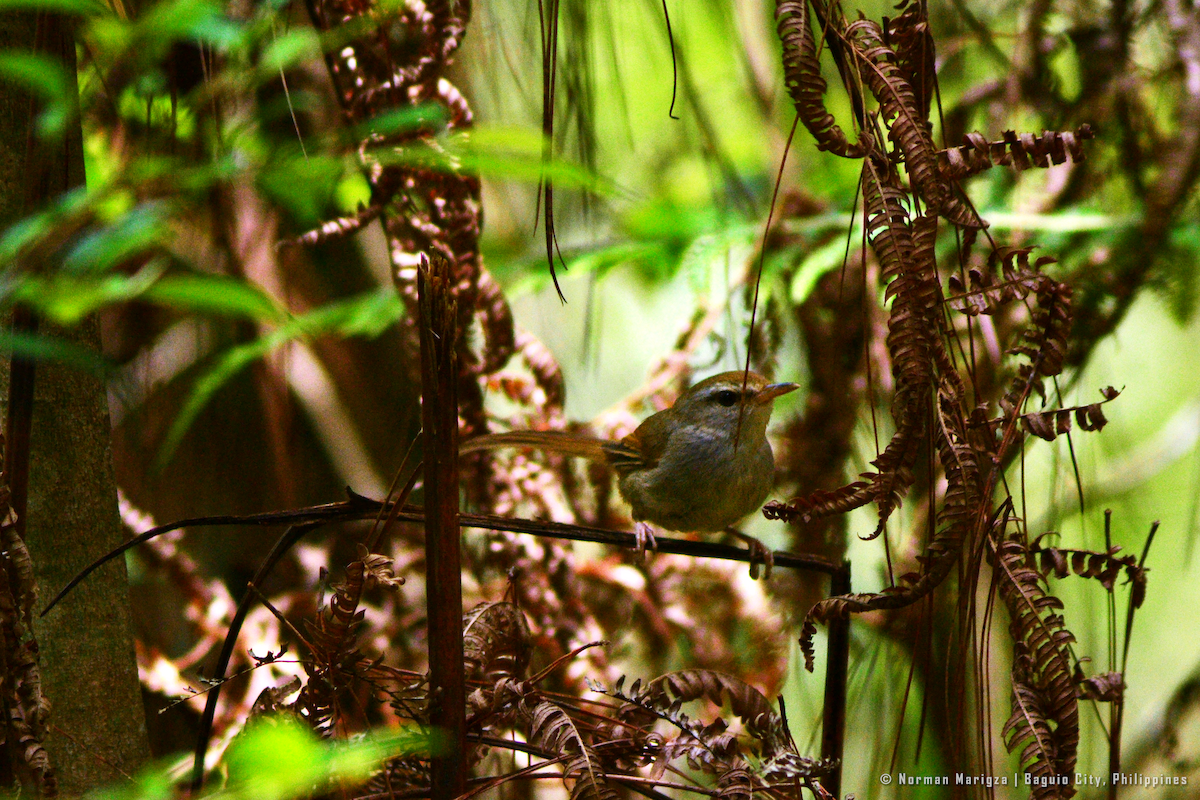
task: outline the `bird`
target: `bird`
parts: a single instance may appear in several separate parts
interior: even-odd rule
[[[768,577],[773,559],[769,549],[757,540],[729,527],[762,506],[772,487],[775,467],[773,453],[766,432],[776,398],[799,388],[795,383],[773,383],[756,372],[731,371],[709,377],[684,391],[672,406],[645,419],[632,433],[617,441],[562,431],[515,431],[487,434],[461,443],[459,454],[505,447],[527,447],[608,463],[618,476],[618,491],[631,508],[638,550],[656,549],[654,526],[672,531],[695,533],[729,532],[746,541],[751,550],[751,576],[757,576],[756,561],[764,563]]]

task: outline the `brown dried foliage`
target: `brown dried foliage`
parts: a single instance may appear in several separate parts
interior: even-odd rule
[[[716,775],[718,788],[735,794],[743,790],[787,792],[800,784],[819,794],[822,790],[814,780],[831,771],[832,763],[799,756],[782,719],[761,692],[736,677],[715,671],[694,669],[670,673],[648,682],[636,681],[625,691],[623,676],[609,689],[593,685],[594,689],[624,702],[617,715],[619,723],[613,730],[614,735],[629,735],[640,741],[642,756],[654,761],[653,776],[661,776],[673,760],[683,758],[691,769]],[[730,731],[730,721],[719,714],[708,724],[682,711],[684,704],[704,699],[718,709],[728,702],[732,719],[736,717],[749,744]],[[666,738],[651,731],[658,720],[677,732]],[[761,761],[761,769],[750,770],[744,757],[749,753]]]
[[[869,611],[902,609],[949,585],[958,565],[960,595],[971,595],[983,553],[1008,614],[1014,655],[1012,713],[1001,735],[1028,771],[1047,780],[1034,797],[1070,796],[1058,780],[1072,773],[1079,739],[1078,699],[1115,700],[1124,682],[1118,672],[1084,677],[1067,649],[1072,638],[1043,580],[1072,574],[1097,580],[1109,591],[1123,571],[1133,586],[1135,608],[1144,598],[1146,574],[1130,557],[1029,544],[995,490],[1028,434],[1045,439],[1104,426],[1103,404],[1029,411],[1031,396],[1047,400],[1046,382],[1062,372],[1071,354],[1072,288],[1043,271],[1054,259],[1030,258],[1031,248],[992,246],[984,265],[964,254],[958,274],[938,263],[937,232],[953,229],[970,245],[984,224],[966,203],[958,181],[997,165],[1025,169],[1081,160],[1090,127],[1033,134],[1003,133],[999,142],[969,133],[958,148],[936,149],[931,135],[934,47],[922,4],[902,2],[893,21],[845,20],[836,4],[816,3],[821,45],[806,2],[780,1],[775,5],[786,87],[799,116],[822,150],[864,161],[860,183],[868,242],[887,302],[886,365],[891,377],[893,434],[864,476],[764,509],[770,519],[807,522],[875,504],[878,537],[915,485],[924,456],[946,487],[931,500],[932,520],[915,565],[884,591],[832,597],[813,605],[805,618],[801,643],[811,670],[815,625]],[[573,797],[612,797],[622,778],[654,761],[653,780],[676,761],[713,776],[720,797],[741,798],[756,792],[792,797],[798,783],[825,797],[818,779],[834,766],[801,756],[765,694],[738,677],[707,669],[687,670],[603,691],[620,705],[583,704],[581,679],[563,674],[592,632],[643,619],[657,652],[676,637],[700,638],[658,608],[696,587],[668,569],[650,573],[645,591],[615,577],[614,560],[584,567],[557,545],[493,533],[466,568],[484,592],[497,597],[505,574],[513,602],[480,604],[464,616],[464,670],[469,683],[468,730],[476,763],[518,732],[530,752],[558,766]],[[418,255],[437,252],[453,265],[459,331],[481,324],[482,342],[459,338],[460,410],[464,435],[484,430],[483,389],[501,392],[519,408],[506,422],[515,427],[562,427],[563,378],[555,358],[531,335],[513,332],[507,301],[479,259],[479,182],[473,175],[392,163],[379,155],[390,148],[436,145],[428,129],[397,138],[373,137],[357,145],[371,182],[372,204],[353,219],[331,222],[318,239],[352,232],[372,218],[384,218],[398,285],[411,306]],[[450,129],[471,125],[471,108],[443,75],[467,25],[469,3],[403,3],[381,10],[355,0],[310,0],[311,16],[322,31],[371,19],[329,65],[347,121],[358,125],[388,111],[431,100],[445,107]],[[401,720],[426,721],[430,699],[421,671],[386,667],[359,642],[371,581],[394,587],[388,560],[362,552],[309,629],[309,679],[293,707],[321,732],[332,733],[344,716],[343,692],[366,686]],[[608,512],[604,480],[597,476],[594,502],[585,502],[586,485],[556,462],[518,455],[474,486],[496,511],[601,522]],[[981,315],[1021,320],[1011,372],[988,391],[978,390],[958,339]],[[689,376],[689,360],[725,309],[702,309],[637,400],[665,404]],[[834,61],[854,107],[857,142],[852,144],[826,108],[819,60],[823,51]],[[406,663],[421,664],[406,643],[419,639],[424,612],[393,591],[387,630]],[[429,786],[426,760],[395,759],[368,787],[374,793]],[[755,364],[769,364],[780,341],[759,333],[752,342]],[[705,723],[682,711],[692,702],[731,707]],[[396,570],[420,578],[424,564],[417,558]],[[593,649],[591,669],[605,671],[604,655]],[[606,434],[629,421],[604,419]],[[552,665],[531,676],[533,661]],[[612,607],[588,610],[599,597]],[[522,371],[504,371],[516,358]]]
[[[1074,131],[1045,131],[1040,135],[1005,131],[1001,140],[989,141],[979,132],[966,133],[963,145],[938,152],[944,174],[953,179],[962,179],[997,166],[1011,166],[1018,171],[1033,168],[1044,168],[1065,163],[1068,159],[1077,164],[1085,159],[1083,142],[1095,137],[1090,125],[1084,124]]]
[[[820,74],[818,53],[811,23],[807,0],[777,0],[775,14],[778,34],[783,46],[784,83],[795,105],[799,118],[816,140],[818,149],[849,158],[860,158],[864,152],[860,146],[851,144],[824,105],[823,97],[827,89],[827,84]]]
[[[1043,574],[1029,565],[1029,545],[1019,533],[1007,533],[1009,522],[1006,514],[993,526],[988,543],[988,553],[996,572],[999,594],[1009,612],[1011,633],[1014,645],[1012,714],[1001,731],[1009,751],[1020,749],[1021,766],[1039,779],[1032,791],[1033,798],[1070,797],[1074,792],[1072,785],[1079,737],[1078,706],[1069,646],[1074,640],[1059,613],[1063,603],[1042,589]]]
[[[399,135],[372,135],[357,146],[371,189],[371,213],[362,215],[359,223],[333,224],[339,236],[357,230],[361,222],[379,216],[384,220],[396,283],[409,308],[408,327],[410,351],[415,351],[416,267],[420,254],[438,254],[449,261],[459,310],[458,329],[466,332],[477,320],[484,335],[484,347],[477,351],[466,336],[459,338],[457,357],[460,365],[459,404],[465,435],[486,431],[481,379],[498,371],[514,353],[514,336],[508,304],[482,263],[478,243],[481,226],[480,186],[478,177],[464,171],[452,171],[387,159],[390,150],[423,146],[439,150],[431,128],[421,128]],[[469,128],[474,117],[464,96],[446,79],[445,73],[463,37],[472,7],[464,0],[389,6],[387,11],[350,0],[310,0],[308,7],[316,28],[325,31],[370,21],[363,31],[326,59],[347,123],[361,127],[388,112],[430,104],[444,108],[447,130]]]
[[[1072,416],[1081,430],[1100,430],[1106,421],[1100,403],[1074,408],[1025,410],[1033,395],[1046,402],[1046,381],[1062,373],[1069,348],[1072,289],[1043,271],[1053,258],[1030,259],[1031,248],[993,247],[984,265],[943,276],[934,254],[939,217],[960,230],[968,246],[983,223],[964,201],[957,180],[999,164],[1023,169],[1083,160],[1082,142],[1093,136],[1090,127],[1041,135],[1006,133],[998,143],[972,133],[961,147],[940,151],[933,146],[928,118],[933,92],[933,46],[922,4],[900,3],[900,17],[883,25],[867,18],[845,23],[836,4],[818,4],[828,47],[856,109],[875,102],[877,111],[863,115],[861,188],[867,241],[875,255],[889,306],[886,345],[894,387],[891,411],[896,429],[867,474],[837,489],[825,489],[764,510],[770,518],[806,522],[874,503],[879,519],[877,537],[914,482],[914,466],[923,447],[931,450],[937,471],[946,481],[918,566],[881,592],[834,597],[818,602],[805,618],[801,643],[810,670],[816,624],[858,613],[907,607],[941,587],[966,556],[987,549],[999,595],[1008,610],[1015,657],[1013,712],[1002,733],[1009,749],[1020,749],[1023,767],[1046,780],[1034,797],[1068,797],[1079,735],[1076,686],[1086,686],[1086,697],[1114,696],[1113,692],[1074,677],[1058,600],[1040,588],[1046,574],[1063,574],[1069,560],[1079,575],[1097,578],[1109,589],[1120,570],[1129,568],[1137,605],[1144,594],[1144,576],[1130,557],[1118,560],[1113,553],[1070,555],[1028,544],[994,508],[993,492],[1003,469],[1021,449],[1025,433],[1050,441],[1070,431]],[[1028,307],[1028,320],[1007,352],[1017,360],[1012,375],[996,394],[973,397],[954,354],[958,331],[948,323],[948,308],[967,316],[1007,314],[1015,303]],[[822,148],[848,155],[836,145],[846,140],[822,105],[823,92],[806,4],[781,3],[776,6],[789,89],[802,119]],[[971,595],[975,571],[960,577],[962,596]],[[1116,396],[1115,390],[1104,389],[1104,404]]]
[[[369,553],[360,545],[359,559],[347,565],[345,582],[333,586],[334,593],[328,606],[319,613],[315,620],[307,623],[308,643],[312,660],[304,662],[309,678],[295,702],[294,708],[314,729],[329,736],[340,718],[340,705],[342,692],[359,679],[372,680],[373,661],[359,649],[357,639],[365,614],[359,607],[364,592],[379,586],[394,592],[404,582],[393,573],[391,558]]]
[[[528,674],[535,640],[540,655],[558,665],[577,657],[576,634],[597,624],[580,595],[626,590],[600,569],[581,585],[572,556],[556,545],[498,532],[465,566],[480,584],[495,586],[496,574],[518,576],[509,587],[515,602],[481,604],[464,616],[464,650],[469,740],[480,742],[467,757],[474,764],[518,732],[529,751],[558,764],[572,797],[611,798],[615,778],[647,764],[645,754],[658,747],[683,760],[691,750],[690,732],[672,737],[628,727],[613,708],[608,716],[570,699],[582,686],[552,667],[533,677]],[[412,262],[425,252],[439,253],[453,265],[460,331],[472,330],[472,319],[480,321],[485,336],[473,347],[467,335],[459,339],[460,409],[463,436],[476,433],[486,424],[480,400],[485,385],[518,405],[508,424],[524,428],[562,426],[563,378],[556,361],[538,340],[525,333],[513,334],[507,302],[478,259],[478,180],[473,176],[395,165],[374,154],[416,143],[437,147],[425,130],[406,140],[373,138],[359,145],[372,187],[372,204],[354,220],[324,226],[325,237],[353,231],[362,220],[383,217],[399,288],[412,303]],[[328,61],[348,122],[360,123],[384,112],[432,99],[445,105],[452,129],[470,124],[468,104],[443,80],[444,69],[465,25],[469,4],[430,4],[425,14],[404,3],[385,21],[377,9],[334,1],[310,4],[316,25],[325,31],[370,15],[375,26]],[[425,723],[428,718],[427,682],[418,674],[389,668],[360,641],[373,556],[359,555],[326,607],[308,627],[309,679],[290,708],[323,733],[341,732],[349,717],[346,698],[367,693],[386,702],[395,718]],[[477,495],[490,497],[492,509],[554,517],[563,512],[549,488],[560,479],[559,466],[516,454],[507,469],[497,469],[476,485]],[[389,763],[366,790],[384,792],[429,786],[428,761],[406,757]],[[745,772],[741,741],[726,735],[720,747],[730,763],[713,771],[720,790],[738,796]],[[807,780],[805,758],[776,744],[775,778],[791,786]],[[403,593],[392,592],[393,616],[421,622],[419,610],[409,611]],[[402,30],[411,46],[400,50],[389,37]],[[573,490],[569,502],[577,517],[588,517]],[[423,580],[420,561],[406,565],[412,576]],[[599,489],[594,513],[603,513],[605,503]],[[519,362],[522,371],[510,370],[510,362]],[[671,591],[669,580],[659,590]]]
[[[1114,545],[1105,552],[1042,546],[1042,540],[1054,532],[1046,532],[1029,544],[1028,553],[1031,567],[1035,568],[1044,576],[1053,576],[1061,579],[1073,574],[1079,577],[1095,579],[1108,591],[1112,591],[1122,572],[1131,588],[1130,603],[1134,609],[1140,608],[1144,601],[1147,583],[1147,569],[1131,554],[1117,557],[1122,547]]]

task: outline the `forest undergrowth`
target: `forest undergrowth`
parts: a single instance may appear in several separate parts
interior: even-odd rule
[[[82,29],[83,119],[127,167],[150,154],[177,172],[114,169],[87,199],[62,200],[0,244],[28,267],[13,302],[57,322],[103,308],[105,355],[124,367],[112,382],[122,520],[138,536],[125,546],[148,577],[134,602],[148,606],[137,654],[143,685],[156,696],[190,697],[149,725],[162,742],[198,739],[191,789],[199,791],[231,735],[285,718],[334,741],[377,730],[441,730],[436,756],[412,747],[357,782],[317,792],[355,797],[532,796],[539,781],[560,780],[570,797],[843,797],[861,775],[934,769],[940,774],[1025,776],[1019,787],[955,786],[949,796],[1073,797],[1087,731],[1103,736],[1106,774],[1132,768],[1121,748],[1131,630],[1150,583],[1146,564],[1153,536],[1091,548],[1036,528],[1024,471],[1031,450],[1066,441],[1072,461],[1082,435],[1099,436],[1122,392],[1108,385],[1078,386],[1082,368],[1146,286],[1189,292],[1177,230],[1200,170],[1200,91],[1188,89],[1200,21],[1169,1],[1153,13],[1121,4],[1072,32],[1084,74],[1078,91],[1066,92],[1044,45],[1051,3],[1027,10],[1010,56],[965,7],[943,59],[926,4],[904,0],[878,19],[831,1],[776,0],[773,11],[791,127],[783,159],[806,147],[854,165],[858,239],[844,228],[817,242],[804,225],[828,212],[781,164],[720,300],[703,302],[640,388],[591,421],[568,419],[564,373],[554,352],[515,323],[505,290],[484,264],[482,172],[533,177],[544,260],[554,285],[580,261],[559,247],[559,230],[604,191],[587,114],[598,103],[579,41],[589,24],[586,3],[539,3],[541,134],[532,153],[477,125],[455,56],[471,31],[471,3],[308,0],[303,20],[279,38],[277,8],[197,11],[186,3],[162,4],[125,27],[99,16]],[[770,581],[750,582],[739,548],[667,537],[648,560],[637,559],[610,469],[527,452],[457,455],[457,442],[495,430],[563,430],[619,439],[690,386],[722,323],[738,313],[744,367],[771,377],[800,362],[806,379],[804,407],[777,430],[780,493],[762,512],[784,532]],[[1006,183],[1036,169],[1049,172],[1042,212],[1088,202],[1108,170],[1122,173],[1143,205],[1135,225],[1090,248],[1062,236],[1063,256],[1027,235],[993,231],[964,187],[1000,171]],[[847,684],[867,680],[862,628],[903,652],[907,675],[898,720],[877,730],[871,751],[846,746]],[[11,658],[6,696],[29,782],[53,793],[35,662]],[[229,346],[160,380],[147,359],[187,313],[237,309],[234,324],[209,337]],[[1162,73],[1179,82],[1169,123],[1144,110],[1145,95],[1121,73],[1149,28],[1176,44]],[[1055,587],[1082,578],[1108,593],[1106,652],[1083,652]],[[968,33],[1008,67],[950,100],[939,84]],[[107,288],[45,279],[42,264],[69,263],[84,242],[116,241]],[[862,516],[885,564],[880,591],[854,590],[848,543]],[[818,735],[784,708],[789,656],[801,659],[821,711]],[[798,297],[771,288],[794,282],[809,252],[841,241],[840,257]],[[242,128],[255,131],[251,172],[225,156],[206,163],[205,147]],[[204,432],[249,401],[264,411],[261,432],[208,439]],[[1005,105],[1034,110],[1047,129],[967,131]],[[15,587],[3,639],[14,657],[34,611]],[[344,251],[363,240],[388,253],[384,286]],[[210,552],[182,548],[178,531],[233,526]],[[330,214],[347,163],[360,175],[352,212]],[[173,65],[169,92],[155,96],[142,79],[162,62]],[[709,153],[732,196],[742,182],[711,139]],[[298,426],[287,407],[291,396],[323,421]],[[685,98],[696,93],[683,51],[675,68]],[[120,104],[148,93],[144,125]],[[257,534],[264,527],[283,530],[266,558]],[[196,468],[215,461],[239,465],[220,475]],[[319,52],[325,72],[298,65]],[[165,30],[170,48],[146,45]],[[859,465],[865,429],[872,455]]]

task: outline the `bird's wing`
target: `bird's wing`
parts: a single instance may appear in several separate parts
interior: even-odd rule
[[[500,433],[488,434],[462,442],[459,447],[460,455],[481,450],[508,447],[525,447],[598,461],[606,460],[605,445],[611,444],[606,440],[564,431],[512,431]]]
[[[671,430],[668,419],[662,412],[648,418],[633,432],[616,442],[603,442],[602,448],[611,466],[622,476],[638,470],[651,469],[656,466],[666,446]]]

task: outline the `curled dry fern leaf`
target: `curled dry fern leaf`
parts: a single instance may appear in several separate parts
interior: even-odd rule
[[[801,121],[815,138],[818,149],[849,158],[861,158],[865,150],[859,145],[851,144],[824,105],[823,98],[827,85],[820,73],[818,53],[811,25],[807,0],[777,0],[775,15],[778,34],[783,46],[784,82]]]
[[[718,776],[717,784],[718,792],[716,796],[717,800],[752,800],[754,788],[754,782],[751,773],[744,767],[739,766],[725,771]]]
[[[1026,357],[1028,362],[1019,366],[1016,378],[1011,382],[1009,390],[998,402],[1006,417],[1015,417],[1020,411],[1031,392],[1045,398],[1044,379],[1061,373],[1065,360],[1067,340],[1070,330],[1072,289],[1067,285],[1043,276],[1035,294],[1036,302],[1031,323],[1021,336],[1025,343],[1010,349],[1010,353]]]
[[[917,107],[922,119],[928,119],[935,88],[935,48],[926,13],[925,4],[901,0],[895,7],[902,12],[897,17],[889,21],[885,19],[886,38],[895,50],[897,67],[913,89]]]
[[[660,777],[674,759],[683,757],[692,769],[718,774],[741,762],[736,737],[728,733],[725,721],[719,718],[707,725],[683,712],[682,705],[686,701],[683,697],[671,695],[661,683],[636,680],[627,692],[623,688],[624,676],[609,690],[593,685],[594,690],[624,701],[619,717],[629,725],[634,725],[648,731],[656,719],[666,721],[680,732],[673,737],[665,740],[657,739],[652,743],[656,750],[653,776]],[[703,691],[689,699],[696,699],[706,695]]]
[[[661,773],[672,759],[685,758],[690,767],[719,776],[743,767],[743,745],[729,732],[726,720],[719,716],[707,725],[682,711],[683,703],[704,699],[719,707],[728,702],[734,716],[741,720],[744,730],[757,744],[753,752],[767,762],[776,763],[781,775],[787,763],[801,769],[811,767],[814,775],[819,770],[817,764],[796,754],[781,717],[762,693],[739,678],[711,670],[693,669],[669,673],[647,683],[637,680],[626,692],[623,677],[610,689],[594,686],[595,690],[624,701],[627,705],[620,712],[621,719],[646,729],[657,719],[666,721],[681,732],[661,745],[655,769]],[[787,779],[795,781],[801,775],[789,773]]]
[[[1001,733],[1010,752],[1020,748],[1021,768],[1039,779],[1033,790],[1034,798],[1066,798],[1074,795],[1072,780],[1079,738],[1078,705],[1069,647],[1074,638],[1065,628],[1060,613],[1061,601],[1043,591],[1040,572],[1032,567],[1029,546],[1018,532],[1006,533],[1008,519],[1006,515],[994,525],[987,542],[1000,597],[1009,613],[1011,634],[1014,642],[1013,680],[1013,710]]]
[[[762,510],[766,519],[806,523],[825,517],[843,513],[860,507],[869,502],[868,483],[864,481],[857,481],[833,490],[817,490],[806,496],[791,499],[786,503],[772,501],[766,504]]]
[[[1131,554],[1117,557],[1122,547],[1114,545],[1104,552],[1065,548],[1043,547],[1041,541],[1054,532],[1047,532],[1038,537],[1029,547],[1030,566],[1035,566],[1043,575],[1064,578],[1073,573],[1079,577],[1095,579],[1108,591],[1112,591],[1120,574],[1124,572],[1131,589],[1130,601],[1134,609],[1140,608],[1145,598],[1148,570],[1138,564],[1136,557]]]
[[[473,125],[473,114],[467,99],[448,79],[446,71],[464,37],[473,4],[467,2],[381,5],[350,0],[326,0],[307,4],[314,25],[321,33],[333,33],[341,44],[326,59],[335,93],[348,122],[373,131],[359,142],[358,151],[373,198],[371,213],[324,227],[351,233],[376,216],[380,218],[389,242],[393,276],[402,299],[412,312],[416,305],[416,268],[418,254],[441,255],[451,264],[457,302],[457,330],[464,331],[479,327],[483,334],[483,349],[465,335],[455,344],[459,370],[458,399],[464,433],[481,433],[487,429],[481,381],[494,375],[511,357],[515,346],[511,314],[506,300],[483,264],[478,242],[482,225],[481,185],[478,176],[464,171],[437,170],[418,163],[402,163],[387,157],[397,149],[419,143],[437,147],[434,138],[440,129],[463,130]],[[370,121],[429,104],[442,111],[440,124],[426,124],[385,132],[375,131]],[[402,332],[414,346],[416,313],[410,313],[402,323]]]
[[[669,673],[646,683],[637,679],[627,691],[622,676],[610,690],[592,683],[593,690],[626,702],[618,715],[624,724],[639,729],[643,741],[651,742],[647,732],[657,719],[676,727],[680,733],[665,741],[657,739],[653,777],[660,777],[675,759],[685,759],[690,768],[715,775],[720,796],[743,797],[749,792],[776,787],[806,787],[818,797],[832,797],[814,780],[828,774],[836,767],[836,761],[811,759],[798,755],[781,717],[762,693],[739,678],[712,670],[694,669]],[[728,702],[734,716],[741,720],[743,729],[756,744],[751,750],[761,761],[758,770],[751,770],[744,757],[746,750],[745,737],[738,737],[729,732],[726,718],[719,716],[706,724],[683,713],[682,704],[704,699],[719,707]]]
[[[949,178],[961,179],[988,169],[995,165],[1010,166],[1019,171],[1033,167],[1043,168],[1064,163],[1068,159],[1079,164],[1085,157],[1083,142],[1095,137],[1091,127],[1085,123],[1074,131],[1045,131],[1040,135],[1005,131],[1000,141],[988,141],[982,134],[975,132],[966,134],[962,145],[942,151],[938,154],[943,171]]]
[[[733,713],[743,721],[749,734],[762,743],[765,758],[788,747],[784,731],[783,720],[760,691],[735,676],[711,670],[692,669],[668,673],[651,682],[647,688],[648,695],[656,695],[660,692],[682,703],[705,697],[719,707],[727,698]]]
[[[1088,678],[1083,676],[1077,668],[1076,681],[1076,693],[1079,698],[1104,702],[1112,702],[1120,699],[1124,696],[1125,686],[1124,675],[1120,672],[1103,672]]]
[[[522,679],[526,674],[531,646],[531,633],[523,613],[511,602],[480,603],[463,616],[463,640],[465,675],[468,680],[477,679],[493,683],[503,678]]]
[[[939,528],[920,559],[921,572],[901,576],[898,584],[878,593],[861,593],[828,598],[817,603],[806,614],[799,641],[807,670],[812,671],[814,666],[816,625],[867,611],[900,609],[918,601],[942,583],[956,562],[964,542],[976,535],[978,512],[984,502],[983,479],[976,453],[966,434],[966,422],[961,413],[961,388],[955,380],[944,379],[938,390],[938,423],[934,432],[939,461],[946,475],[947,485],[943,506],[938,515]]]
[[[534,703],[532,708],[524,709],[523,715],[529,720],[529,742],[552,753],[569,756],[564,762],[563,780],[570,788],[570,800],[617,800],[617,794],[607,782],[601,761],[571,717],[559,705],[544,700]]]
[[[896,388],[892,411],[897,430],[882,454],[873,462],[878,472],[863,475],[867,482],[856,482],[832,492],[826,491],[790,501],[787,507],[771,506],[768,517],[790,519],[801,517],[807,519],[850,510],[874,501],[878,506],[879,524],[871,538],[880,534],[888,518],[912,482],[912,466],[926,415],[932,385],[931,350],[939,346],[932,332],[939,329],[936,310],[940,296],[933,268],[936,217],[922,214],[915,225],[910,222],[904,193],[884,180],[887,174],[869,159],[864,164],[862,181],[868,241],[879,260],[892,304],[887,341]]]
[[[941,212],[951,195],[950,189],[938,170],[937,158],[926,117],[903,70],[898,66],[895,52],[884,40],[882,29],[876,21],[861,18],[850,24],[846,31],[862,79],[879,102],[881,116],[888,129],[888,137],[897,147],[902,155],[913,188],[932,209]]]
[[[344,674],[354,672],[369,659],[357,647],[357,632],[365,616],[359,605],[365,589],[378,585],[394,592],[403,581],[394,575],[391,558],[370,553],[360,544],[359,559],[346,566],[346,582],[333,586],[334,592],[328,608],[321,610],[314,621],[305,621],[313,658],[311,664],[305,664],[309,677],[294,706],[316,730],[327,734],[336,721],[339,691],[345,682]]]
[[[1046,256],[1040,257],[1031,264],[1029,258],[1033,248],[1018,248],[1002,246],[990,251],[987,270],[973,267],[967,272],[969,286],[965,287],[959,275],[949,275],[948,284],[951,295],[947,300],[951,307],[971,316],[994,313],[1010,302],[1023,299],[1035,292],[1047,278],[1041,271],[1044,266],[1054,263],[1055,259]]]
[[[993,438],[995,429],[1015,420],[1023,431],[1047,441],[1053,441],[1059,436],[1069,433],[1072,427],[1072,417],[1081,430],[1089,432],[1101,430],[1108,422],[1101,406],[1119,396],[1120,392],[1110,387],[1100,390],[1106,399],[1092,404],[1045,410],[998,418],[987,418],[982,409],[977,409],[977,413],[973,412],[970,424],[972,428],[987,428]]]
[[[1024,431],[1047,441],[1052,441],[1059,436],[1068,433],[1071,428],[1072,412],[1080,429],[1086,431],[1099,431],[1108,423],[1101,407],[1106,400],[1094,404],[1036,412],[1028,412],[1019,416],[1020,425]],[[1118,394],[1114,391],[1112,397]]]
[[[940,298],[934,259],[937,216],[920,214],[915,220],[905,248],[911,247],[909,257],[890,266],[896,270],[884,293],[893,300],[886,339],[896,386],[892,408],[896,431],[885,450],[872,462],[879,472],[871,478],[871,490],[878,508],[879,522],[873,536],[880,535],[887,520],[913,481],[912,468],[929,414],[934,380],[933,370],[934,352],[942,347],[938,334],[941,327],[938,309]],[[890,225],[878,231],[873,242],[896,235],[895,229]],[[887,278],[889,267],[884,266],[884,273]]]

